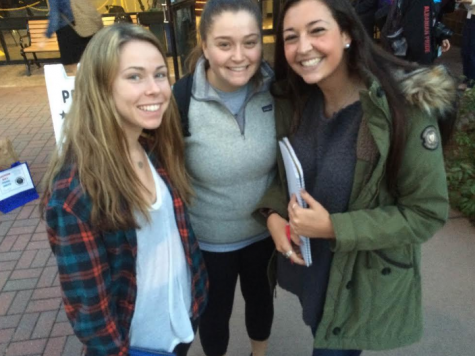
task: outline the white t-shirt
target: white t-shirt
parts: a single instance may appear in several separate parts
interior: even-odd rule
[[[192,342],[194,335],[190,319],[191,313],[191,275],[175,219],[172,197],[167,187],[149,160],[149,164],[153,173],[158,198],[149,210],[151,219],[149,224],[141,215],[137,214],[137,219],[141,228],[136,230],[137,238],[137,255],[136,264],[137,296],[130,331],[130,346],[133,347],[172,352],[177,344]]]

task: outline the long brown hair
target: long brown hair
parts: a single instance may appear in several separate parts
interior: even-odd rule
[[[352,40],[351,47],[347,50],[346,61],[350,73],[357,75],[364,80],[370,74],[379,81],[387,99],[392,118],[391,139],[388,161],[386,170],[388,186],[391,191],[396,192],[396,181],[401,163],[406,137],[406,124],[405,99],[393,75],[394,69],[411,70],[417,69],[417,65],[398,59],[376,46],[365,30],[351,4],[348,0],[314,0],[325,4],[331,12],[341,31],[347,33]],[[288,10],[293,6],[304,0],[287,0],[281,11],[276,33],[275,60],[275,71],[276,81],[284,81],[287,87],[284,94],[296,104],[296,120],[302,111],[304,103],[302,99],[309,91],[313,90],[311,85],[306,84],[301,77],[296,74],[288,64],[285,57],[283,34],[283,26],[284,18]]]
[[[145,41],[156,47],[166,61],[166,55],[157,39],[152,33],[140,26],[129,24],[117,24],[103,29],[94,35],[82,56],[75,82],[72,105],[64,120],[61,147],[55,152],[45,177],[46,188],[40,209],[44,211],[46,202],[54,187],[55,178],[65,166],[76,165],[82,188],[92,201],[91,222],[109,230],[137,228],[138,225],[133,212],[138,211],[148,218],[148,207],[140,192],[142,185],[134,171],[129,158],[127,142],[121,126],[121,120],[112,96],[112,86],[119,67],[121,48],[130,41]],[[189,202],[192,192],[184,164],[184,143],[181,131],[177,106],[172,96],[160,126],[156,129],[144,132],[143,139],[150,153],[156,157],[167,172],[174,188],[185,202]]]

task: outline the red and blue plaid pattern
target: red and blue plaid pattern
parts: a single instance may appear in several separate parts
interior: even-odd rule
[[[137,290],[135,270],[135,260],[137,253],[137,239],[135,228],[125,231],[103,232],[100,226],[92,226],[90,221],[91,201],[80,185],[75,165],[64,168],[56,178],[53,189],[46,208],[47,231],[51,247],[57,259],[65,311],[75,333],[85,346],[86,355],[105,356],[128,356],[129,330],[134,309]],[[173,198],[176,221],[192,276],[192,305],[193,319],[197,318],[205,308],[208,289],[208,280],[202,255],[190,224],[184,204],[170,184],[168,174],[154,162],[160,175],[167,185]],[[156,336],[160,337],[158,329]]]

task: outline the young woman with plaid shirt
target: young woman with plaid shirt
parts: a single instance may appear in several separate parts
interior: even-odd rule
[[[154,35],[139,26],[120,24],[103,29],[94,36],[83,55],[76,80],[72,106],[64,121],[61,148],[57,150],[46,176],[47,185],[42,206],[46,218],[49,241],[57,260],[65,309],[75,333],[85,346],[86,355],[128,355],[133,348],[173,352],[180,356],[186,355],[196,329],[197,320],[206,305],[208,282],[202,256],[190,225],[185,205],[190,199],[192,193],[184,167],[184,147],[176,105],[172,97],[165,54]]]

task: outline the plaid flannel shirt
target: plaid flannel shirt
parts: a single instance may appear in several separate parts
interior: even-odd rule
[[[130,325],[134,310],[137,291],[135,268],[135,261],[137,254],[137,238],[135,229],[124,231],[104,232],[90,224],[91,201],[82,188],[79,181],[76,165],[63,168],[55,180],[54,187],[46,208],[46,219],[49,242],[57,260],[65,311],[76,335],[85,346],[85,354],[92,356],[124,356],[128,355]],[[183,245],[187,262],[192,274],[192,310],[194,320],[204,311],[207,300],[208,282],[204,262],[191,226],[184,204],[170,184],[167,173],[159,166],[158,162],[154,162],[158,172],[167,185],[172,195],[176,221]],[[160,330],[152,331],[160,338]]]

